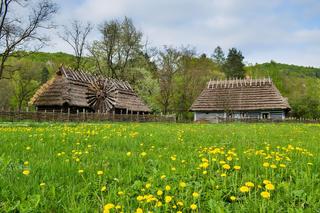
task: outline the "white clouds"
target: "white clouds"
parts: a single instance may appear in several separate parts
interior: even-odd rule
[[[152,44],[158,46],[167,44],[176,46],[185,45],[195,46],[199,52],[205,52],[209,55],[218,44],[226,49],[234,46],[240,48],[244,53],[248,62],[261,62],[273,59],[282,62],[305,65],[320,66],[315,54],[320,52],[320,15],[316,8],[320,9],[320,4],[318,0],[295,0],[291,1],[279,0],[258,1],[254,0],[203,0],[199,1],[189,0],[134,0],[81,0],[79,4],[73,3],[68,5],[59,0],[66,7],[62,7],[64,12],[60,15],[59,22],[64,23],[72,18],[87,20],[99,25],[102,21],[125,16],[131,17],[138,28],[143,31],[145,35]],[[59,45],[53,49],[61,48],[62,51],[66,50],[58,41]],[[99,33],[95,32],[91,37],[97,37]],[[305,15],[307,11],[311,11],[311,15]]]

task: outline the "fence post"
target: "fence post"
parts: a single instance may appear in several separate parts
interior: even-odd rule
[[[112,121],[114,121],[115,117],[115,109],[112,114]]]
[[[79,123],[79,110],[77,108],[77,120]]]

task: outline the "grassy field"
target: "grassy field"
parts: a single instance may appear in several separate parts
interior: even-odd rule
[[[0,212],[165,212],[303,212],[320,212],[320,125],[304,124],[229,124],[213,125],[148,123],[144,124],[126,123],[104,124],[72,124],[0,123]]]

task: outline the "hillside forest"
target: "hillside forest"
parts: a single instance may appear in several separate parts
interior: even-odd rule
[[[283,96],[287,97],[292,110],[290,115],[301,118],[320,118],[320,68],[306,67],[283,64],[272,61],[261,64],[246,64],[242,51],[235,48],[224,50],[219,46],[213,50],[211,55],[202,54],[197,52],[196,48],[188,46],[176,47],[171,46],[155,47],[150,47],[148,42],[144,40],[143,32],[137,29],[131,19],[127,17],[106,21],[95,26],[89,23],[84,23],[76,20],[65,26],[55,28],[64,42],[74,50],[74,55],[61,52],[55,53],[40,52],[42,46],[47,45],[47,39],[36,31],[28,31],[42,26],[46,29],[54,26],[45,25],[57,11],[56,5],[49,1],[40,1],[38,7],[44,6],[45,10],[41,10],[35,20],[41,23],[35,24],[30,20],[30,26],[19,26],[20,22],[9,21],[17,17],[0,17],[4,22],[0,29],[0,107],[8,109],[24,109],[35,92],[40,86],[54,76],[59,66],[63,65],[74,69],[128,81],[139,95],[152,109],[154,113],[175,114],[182,119],[192,119],[192,114],[189,110],[190,106],[204,88],[210,79],[250,78],[258,78],[271,77],[273,81]],[[87,39],[93,28],[99,29],[100,39],[92,41]],[[35,47],[34,42],[40,42],[38,48],[30,49],[30,44]]]

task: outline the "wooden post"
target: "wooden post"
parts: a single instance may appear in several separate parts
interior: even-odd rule
[[[79,121],[79,110],[77,108],[77,121]]]
[[[68,106],[68,112],[67,117],[69,123],[70,120],[70,108]]]
[[[115,110],[113,110],[112,117],[112,121],[114,121],[115,115]]]

